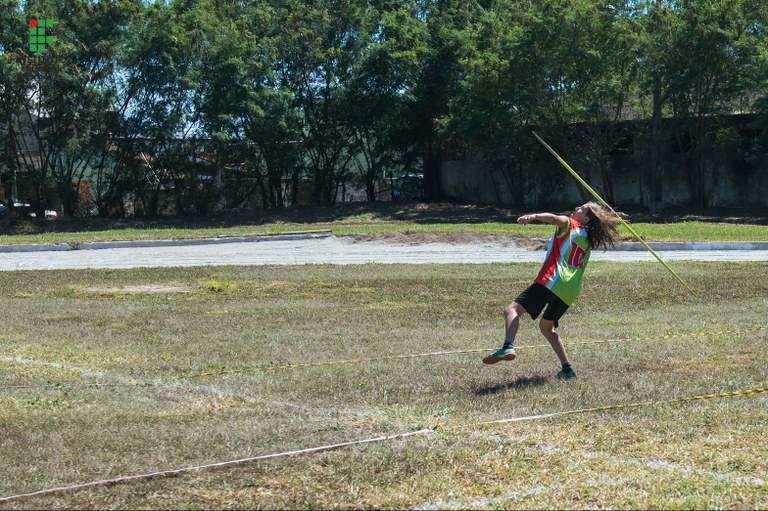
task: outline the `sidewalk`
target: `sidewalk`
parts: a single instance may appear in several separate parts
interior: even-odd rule
[[[40,245],[24,250],[7,251],[0,259],[0,270],[21,270],[106,268],[217,266],[329,264],[433,264],[450,263],[473,264],[531,262],[540,263],[544,256],[544,250],[534,250],[511,243],[504,244],[481,242],[461,244],[435,243],[406,245],[375,241],[359,241],[346,237],[336,237],[326,233],[302,233],[297,235],[266,236],[233,238],[214,238],[199,240],[160,240],[136,242],[89,243],[74,247],[53,245],[53,249]],[[650,244],[664,261],[687,260],[712,261],[768,261],[768,243],[706,243],[670,243]],[[622,244],[619,250],[593,251],[591,259],[597,261],[633,262],[656,260],[638,243]]]
[[[136,240],[93,242],[88,242],[72,244],[65,243],[53,244],[22,244],[0,245],[0,253],[27,252],[54,252],[76,250],[93,250],[127,248],[154,247],[189,246],[214,244],[219,245],[230,243],[257,242],[271,240],[300,239],[311,239],[331,236],[331,230],[313,230],[311,231],[300,231],[270,235],[271,234],[263,234],[248,236],[222,236],[211,238]]]
[[[247,236],[222,236],[214,238],[173,239],[91,242],[72,244],[65,243],[55,244],[26,244],[0,245],[0,253],[25,252],[53,252],[77,250],[94,250],[128,248],[189,246],[206,245],[222,245],[232,243],[242,243],[270,241],[317,239],[334,237],[330,230],[312,230],[281,233],[277,234],[262,234]],[[739,242],[705,241],[703,242],[646,242],[655,251],[764,251],[768,250],[768,242]],[[611,251],[647,251],[640,242],[624,242],[616,245]],[[425,245],[437,245],[433,243]],[[387,243],[392,245],[396,243]]]

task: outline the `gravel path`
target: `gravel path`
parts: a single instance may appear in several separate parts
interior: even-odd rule
[[[541,262],[545,252],[511,243],[476,242],[457,244],[445,243],[401,244],[378,241],[366,242],[344,237],[325,236],[286,237],[196,240],[131,243],[96,244],[76,250],[60,246],[16,247],[12,253],[6,245],[0,261],[0,270],[10,271],[15,270],[160,267],[215,266],[328,264],[401,263],[419,264],[434,263],[486,263]],[[723,243],[660,243],[651,245],[664,261],[689,260],[714,261],[768,261],[768,243],[735,244]],[[655,261],[654,257],[637,243],[622,244],[621,250],[595,251],[592,255],[592,261]]]

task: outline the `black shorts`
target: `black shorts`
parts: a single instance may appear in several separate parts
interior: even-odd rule
[[[535,320],[546,306],[541,319],[554,320],[556,328],[558,325],[558,321],[565,313],[569,306],[558,297],[551,291],[544,286],[535,282],[522,292],[514,301],[521,305],[530,315]]]

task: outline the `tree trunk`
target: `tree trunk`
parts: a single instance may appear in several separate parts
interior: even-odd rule
[[[663,172],[661,160],[661,119],[662,111],[661,88],[660,78],[658,76],[654,78],[653,95],[653,106],[651,130],[651,148],[649,162],[648,189],[648,205],[651,213],[656,213],[663,209]]]
[[[439,146],[439,142],[434,141],[428,144],[423,168],[424,180],[424,187],[425,199],[430,200],[439,200],[443,197],[440,188],[440,166],[442,158],[442,152]]]
[[[300,179],[299,172],[294,172],[292,176],[291,183],[291,202],[294,206],[298,201],[299,187],[299,183]]]
[[[261,195],[262,201],[262,205],[263,209],[269,209],[269,194],[267,188],[264,183],[264,179],[262,176],[258,176],[256,179],[259,191]]]
[[[379,173],[378,168],[374,167],[369,169],[365,176],[366,198],[368,202],[376,202],[377,200],[375,186],[375,181],[376,177]]]

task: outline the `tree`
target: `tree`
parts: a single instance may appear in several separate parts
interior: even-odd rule
[[[650,39],[646,47],[648,58],[645,66],[651,85],[656,120],[666,106],[671,118],[677,146],[685,164],[692,206],[706,206],[706,164],[717,144],[720,118],[736,110],[745,90],[749,87],[752,65],[761,45],[754,33],[755,21],[751,2],[737,1],[682,0],[665,4],[657,1],[650,5],[648,18]]]
[[[753,163],[765,165],[768,161],[768,107],[768,44],[756,44],[754,60],[751,66],[751,73],[753,80],[747,96],[744,101],[747,105],[746,109],[754,109],[757,115],[757,125],[759,129],[755,138],[753,147],[748,150],[751,154],[746,155],[746,159]],[[755,22],[747,28],[749,35],[755,42],[764,41],[768,38],[768,6],[761,2],[757,2],[751,6]]]
[[[9,1],[0,11],[0,175],[6,187],[5,193],[12,208],[15,197],[19,168],[17,155],[19,151],[18,142],[26,140],[17,136],[18,122],[24,100],[23,92],[31,86],[31,78],[23,69],[24,56],[22,31],[18,27],[26,27],[26,21],[21,12],[19,1]]]
[[[376,201],[375,180],[383,175],[384,169],[395,167],[396,163],[406,165],[408,161],[407,154],[412,143],[403,144],[402,120],[414,102],[413,92],[420,67],[420,62],[427,50],[426,42],[427,34],[425,24],[416,17],[416,6],[406,1],[400,1],[385,4],[382,10],[373,12],[378,24],[355,72],[354,78],[350,89],[348,102],[355,143],[353,147],[360,155],[356,160],[366,191],[367,201]]]
[[[287,0],[280,5],[286,15],[280,18],[283,22],[285,39],[278,66],[280,78],[295,99],[301,125],[300,136],[311,176],[313,201],[317,204],[334,204],[340,186],[348,177],[350,163],[353,156],[351,149],[354,139],[354,131],[350,123],[346,100],[348,90],[354,75],[353,70],[368,42],[371,27],[368,23],[368,2],[363,0],[345,1],[340,0],[299,2],[295,0]]]
[[[201,161],[200,154],[207,140],[201,129],[201,55],[208,43],[209,34],[218,23],[211,0],[178,0],[167,4],[153,4],[143,11],[142,16],[133,20],[131,36],[120,64],[126,72],[122,93],[129,99],[123,133],[119,143],[126,169],[132,169],[138,173],[131,176],[132,185],[147,214],[160,215],[162,191],[172,189],[176,211],[179,215],[191,210],[205,213],[212,197],[212,181],[200,179],[208,175],[205,163]]]
[[[602,59],[600,44],[609,39],[606,33],[611,27],[612,17],[604,14],[593,0],[562,0],[544,3],[527,3],[503,0],[474,7],[474,17],[463,26],[460,38],[464,52],[460,59],[461,71],[460,89],[451,97],[444,127],[446,133],[451,133],[488,159],[496,162],[516,203],[523,203],[526,181],[523,169],[540,149],[530,135],[530,126],[534,124],[550,139],[567,152],[574,142],[566,132],[572,124],[585,118],[587,100],[592,106],[592,116],[602,115],[606,106],[609,62]],[[544,178],[556,185],[565,183],[564,175],[558,173]],[[603,89],[597,86],[602,81]]]
[[[460,60],[466,48],[465,35],[461,30],[471,17],[474,4],[456,0],[417,0],[417,18],[425,23],[427,30],[427,50],[421,61],[416,81],[411,93],[413,101],[410,107],[404,112],[401,120],[402,126],[397,135],[398,145],[403,149],[404,161],[415,162],[421,160],[423,168],[425,193],[427,199],[440,199],[439,167],[444,155],[444,146],[449,137],[450,130],[444,129],[451,99],[459,93],[461,74]]]
[[[57,38],[55,43],[49,45],[45,53],[34,54],[21,47],[7,56],[10,95],[6,96],[6,116],[8,121],[12,167],[24,176],[20,187],[40,218],[44,217],[44,210],[57,196],[62,202],[65,215],[74,215],[78,203],[80,183],[95,169],[102,169],[108,164],[109,134],[114,127],[115,117],[111,107],[115,92],[111,85],[114,72],[114,47],[120,43],[125,23],[136,9],[139,2],[128,0],[96,4],[82,0],[69,0],[65,2],[29,2],[23,12],[26,19],[51,19],[54,23],[52,29]]]
[[[580,107],[579,118],[579,137],[585,158],[597,172],[597,183],[603,197],[610,203],[614,203],[614,174],[612,154],[616,152],[617,144],[627,137],[627,129],[623,122],[634,117],[635,113],[631,108],[631,103],[638,93],[637,79],[638,75],[636,52],[638,46],[635,17],[631,2],[617,2],[608,6],[595,2],[585,2],[571,12],[577,14],[575,22],[584,28],[581,39],[575,42],[581,46],[583,51],[577,96]],[[589,200],[585,192],[583,198]]]

